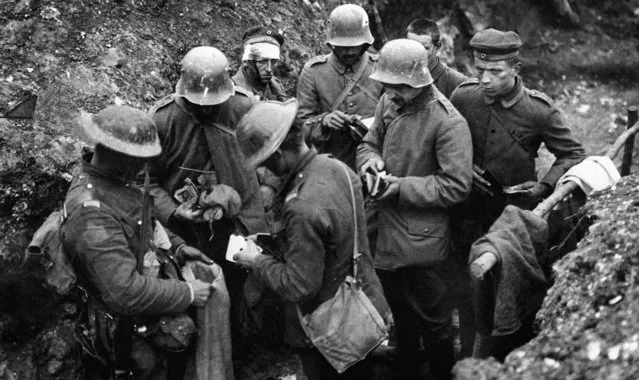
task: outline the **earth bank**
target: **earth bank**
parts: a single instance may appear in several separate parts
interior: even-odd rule
[[[79,350],[70,333],[76,310],[74,305],[47,292],[39,283],[20,268],[21,256],[33,232],[50,212],[61,204],[82,147],[88,145],[74,119],[80,111],[96,112],[114,102],[147,110],[156,100],[171,92],[179,74],[179,60],[192,46],[213,45],[225,52],[235,71],[241,52],[241,35],[248,26],[262,24],[282,29],[287,40],[278,71],[291,91],[304,61],[327,50],[323,45],[326,15],[340,1],[192,0],[81,0],[70,2],[47,0],[0,0],[0,84],[0,113],[6,112],[31,93],[39,96],[34,120],[17,121],[0,118],[0,332],[0,379],[68,379],[77,375]],[[625,127],[625,110],[628,105],[637,105],[638,27],[639,0],[605,1],[586,0],[572,5],[583,21],[580,28],[571,28],[547,6],[530,0],[436,1],[378,0],[378,10],[388,38],[400,37],[410,19],[421,16],[441,20],[448,46],[444,57],[469,74],[471,56],[466,47],[470,35],[487,26],[517,30],[525,40],[524,78],[528,86],[548,92],[563,110],[568,124],[587,147],[588,154],[601,154]],[[623,275],[605,277],[606,271],[617,271],[615,259],[601,272],[595,258],[608,257],[606,252],[591,248],[585,266],[595,268],[575,276],[571,268],[588,245],[584,241],[579,250],[556,265],[558,279],[538,317],[542,331],[538,339],[508,358],[505,365],[489,362],[463,362],[458,368],[458,378],[466,378],[466,369],[498,378],[528,378],[528,373],[556,376],[572,373],[594,378],[620,366],[619,378],[633,378],[623,364],[636,357],[627,348],[637,344],[635,321],[631,310],[635,265],[623,264]],[[629,178],[603,201],[599,197],[589,205],[590,213],[610,222],[594,229],[587,240],[598,247],[618,240],[616,213],[620,206],[630,219],[634,209],[631,190],[634,179]],[[237,374],[241,380],[300,375],[299,366],[289,351],[257,347]],[[620,243],[633,247],[637,239],[628,226]],[[570,319],[582,312],[589,322],[580,324]],[[606,306],[609,300],[623,293],[623,301]],[[603,305],[605,313],[595,314],[590,312]],[[581,287],[603,289],[591,294]],[[590,355],[576,348],[591,346]],[[568,301],[571,307],[557,308]]]

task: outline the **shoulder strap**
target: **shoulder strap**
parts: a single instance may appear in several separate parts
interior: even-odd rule
[[[358,243],[358,226],[357,219],[356,204],[353,186],[351,182],[350,176],[347,169],[346,170],[346,165],[340,162],[340,165],[344,172],[349,186],[350,193],[353,212],[353,216],[354,230],[353,234],[354,238],[353,253],[353,259],[352,274],[354,279],[357,279],[358,267],[358,259],[360,255]]]
[[[503,129],[508,132],[509,135],[527,152],[534,157],[536,153],[536,152],[531,151],[531,149],[525,145],[521,139],[516,135],[514,131],[509,128],[503,123],[501,118],[494,109],[493,107],[489,106],[490,110],[492,114],[495,118],[502,129]]]
[[[358,70],[354,76],[343,90],[331,108],[331,112],[337,110],[342,104],[347,96],[357,84],[361,78],[361,77],[367,66],[367,62],[363,61],[362,62]]]

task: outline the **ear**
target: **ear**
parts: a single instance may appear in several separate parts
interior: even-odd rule
[[[435,46],[435,50],[438,51],[442,48],[443,44],[441,40],[440,41],[439,40]]]
[[[519,75],[521,68],[522,64],[521,62],[517,62],[512,66],[513,70],[516,75]]]

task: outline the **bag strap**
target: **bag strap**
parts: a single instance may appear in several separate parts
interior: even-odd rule
[[[355,195],[353,187],[346,165],[340,162],[340,165],[344,172],[349,186],[350,193],[353,212],[353,220],[354,228],[353,237],[354,235],[353,254],[352,258],[353,262],[352,269],[353,278],[357,280],[358,268],[358,259],[360,255],[359,249],[358,234],[358,228],[356,206]]]
[[[489,106],[490,109],[492,114],[495,118],[502,129],[503,129],[508,132],[509,135],[528,153],[534,157],[535,156],[535,152],[531,151],[531,149],[525,145],[521,139],[514,133],[514,131],[504,125],[504,124],[501,118],[497,113],[493,107]]]
[[[346,97],[358,83],[362,76],[365,69],[367,65],[365,61],[362,61],[360,66],[353,78],[349,78],[349,82],[340,94],[336,101],[335,101],[331,107],[331,112],[337,110],[341,106],[344,101]]]

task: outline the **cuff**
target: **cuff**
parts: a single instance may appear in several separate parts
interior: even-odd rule
[[[189,287],[190,295],[190,300],[189,304],[192,304],[195,299],[195,296],[193,288],[191,284],[189,283],[187,283],[188,287]]]

